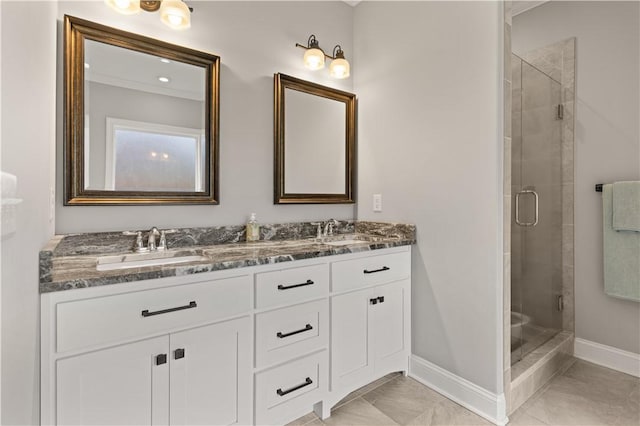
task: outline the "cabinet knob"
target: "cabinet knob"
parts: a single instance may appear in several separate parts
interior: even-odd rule
[[[384,296],[381,296],[376,299],[381,303],[383,303],[385,300]]]
[[[179,348],[174,351],[174,359],[180,359],[184,358],[185,354],[185,349],[183,348]]]
[[[167,354],[159,354],[157,355],[156,356],[156,365],[161,365],[166,363],[167,361]]]
[[[370,304],[374,305],[378,303],[378,298],[374,298],[370,299]]]

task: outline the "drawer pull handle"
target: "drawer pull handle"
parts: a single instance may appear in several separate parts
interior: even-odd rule
[[[185,357],[185,349],[183,348],[179,348],[174,351],[174,359],[179,360],[177,359],[181,359]]]
[[[309,279],[307,281],[303,283],[286,286],[284,285],[278,285],[278,290],[284,290],[291,289],[295,288],[314,284],[314,281],[313,281]]]
[[[376,299],[380,302],[378,303],[383,303],[385,300],[384,296],[381,296]]]
[[[278,332],[277,335],[278,338],[284,338],[301,333],[308,331],[313,329],[313,328],[310,324],[306,324],[306,326],[302,329],[287,333]]]
[[[368,270],[366,269],[362,272],[365,274],[369,274],[386,271],[390,270],[390,268],[386,266],[383,266],[382,268],[374,270]]]
[[[160,354],[156,356],[156,365],[161,365],[166,363],[167,361],[167,354]]]
[[[149,310],[143,310],[141,313],[143,317],[147,317],[157,315],[173,312],[187,309],[196,308],[198,304],[194,301],[190,301],[188,305],[177,307],[162,310],[150,312]]]
[[[284,396],[290,393],[312,384],[313,382],[308,376],[305,380],[305,382],[299,385],[293,387],[289,389],[283,391],[281,388],[276,391],[279,396]]]
[[[375,305],[378,303],[378,299],[377,298],[373,298],[371,299],[370,300],[370,304]]]

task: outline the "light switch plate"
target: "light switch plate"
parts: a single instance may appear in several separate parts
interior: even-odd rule
[[[376,212],[382,212],[382,194],[373,194],[373,211]]]

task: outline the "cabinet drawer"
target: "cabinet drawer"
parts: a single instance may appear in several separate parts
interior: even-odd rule
[[[411,272],[411,260],[410,251],[407,252],[383,254],[341,261],[333,262],[331,266],[332,276],[332,292],[340,292],[375,285],[391,282],[409,277]]]
[[[308,411],[313,404],[323,399],[326,395],[328,378],[327,367],[328,362],[326,350],[255,375],[255,408],[256,424],[284,424],[296,418],[292,416],[297,414],[301,415]]]
[[[106,345],[199,324],[241,314],[249,311],[251,302],[251,281],[249,275],[177,286],[60,303],[56,304],[56,350],[61,352],[99,345]]]
[[[328,264],[321,264],[301,267],[284,269],[276,271],[261,273],[256,274],[256,299],[255,304],[256,308],[262,308],[272,306],[290,304],[314,298],[322,297],[328,294],[329,269]]]
[[[256,367],[259,368],[299,356],[327,346],[328,342],[328,299],[317,301],[280,309],[256,315],[255,319],[256,341]]]

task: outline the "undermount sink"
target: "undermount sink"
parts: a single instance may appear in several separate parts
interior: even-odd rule
[[[340,246],[364,243],[368,242],[368,241],[360,239],[347,239],[343,240],[329,241],[324,242],[324,244],[332,246]]]
[[[96,268],[99,271],[119,270],[123,269],[165,265],[191,262],[204,261],[208,259],[206,256],[187,252],[171,251],[160,251],[162,252],[139,253],[123,255],[105,256],[98,258]]]
[[[363,234],[344,234],[340,235],[336,235],[324,238],[321,242],[326,245],[335,246],[341,246],[357,244],[368,243],[375,241],[375,237]]]

